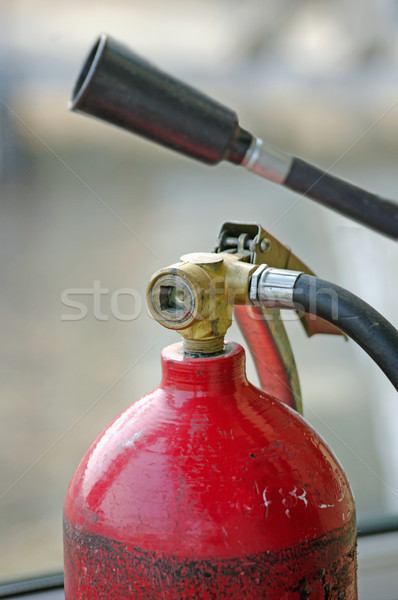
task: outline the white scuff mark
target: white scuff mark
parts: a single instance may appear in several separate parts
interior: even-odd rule
[[[322,509],[326,508],[330,508],[334,507],[334,504],[321,504],[320,507]]]
[[[308,505],[308,501],[306,497],[307,493],[306,490],[303,490],[302,494],[297,495],[297,498],[303,501],[303,502],[306,508]]]
[[[122,447],[126,448],[130,447],[135,446],[135,442],[142,436],[143,432],[141,431],[137,432],[131,437],[132,438],[126,440],[122,443]]]
[[[342,495],[338,500],[339,503],[342,502],[345,497],[346,490],[344,488],[343,491]]]
[[[287,509],[285,511],[285,515],[289,518],[291,518],[290,511],[291,510]]]
[[[300,499],[306,508],[308,506],[307,493],[304,489],[295,487],[290,491],[286,491],[282,488],[279,489],[279,493],[282,497],[282,504],[288,509],[292,508],[296,506]]]
[[[267,488],[265,488],[262,495],[263,499],[263,506],[265,507],[264,514],[264,518],[267,518],[268,516],[268,509],[272,502],[271,501],[267,499],[266,494],[267,492]]]
[[[246,513],[250,513],[252,511],[252,507],[246,504],[244,504],[242,508],[243,508],[243,509]]]

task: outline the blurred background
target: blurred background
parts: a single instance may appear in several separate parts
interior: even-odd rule
[[[159,383],[161,348],[179,338],[153,322],[146,311],[145,292],[150,275],[190,251],[212,251],[222,220],[258,221],[321,276],[357,293],[397,325],[398,255],[395,243],[292,193],[227,164],[209,169],[102,123],[67,111],[67,101],[82,63],[97,35],[105,30],[165,70],[189,82],[237,111],[242,126],[266,140],[385,197],[398,199],[398,2],[394,0],[167,0],[123,0],[56,3],[43,0],[0,0],[0,108],[1,274],[0,309],[2,328],[0,396],[0,580],[62,570],[62,504],[69,479],[92,440],[118,413]],[[398,514],[398,405],[395,390],[356,344],[324,335],[308,339],[290,314],[285,315],[300,375],[306,417],[328,442],[346,470],[355,494],[360,529],[376,519],[395,519]],[[78,309],[69,299],[84,305],[85,317],[77,320]],[[242,340],[234,324],[228,339]],[[258,382],[249,360],[249,377]]]

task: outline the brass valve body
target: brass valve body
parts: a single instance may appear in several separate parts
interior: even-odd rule
[[[214,354],[223,351],[225,334],[232,322],[232,307],[237,304],[245,304],[248,300],[250,278],[257,266],[242,261],[236,254],[193,253],[181,256],[181,261],[157,272],[150,281],[147,292],[148,305],[155,319],[165,327],[179,331],[184,339],[184,351],[188,354]]]

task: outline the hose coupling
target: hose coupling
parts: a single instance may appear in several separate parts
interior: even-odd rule
[[[294,308],[293,295],[293,291],[297,280],[303,272],[269,267],[268,265],[260,265],[252,276],[249,291],[249,299],[253,305],[272,308]]]

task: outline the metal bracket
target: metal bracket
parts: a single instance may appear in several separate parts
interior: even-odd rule
[[[271,267],[302,272],[314,276],[315,274],[307,265],[291,252],[290,248],[284,245],[257,223],[246,223],[234,221],[223,223],[219,233],[215,252],[226,252],[236,254],[244,261],[259,265],[266,264]],[[339,335],[346,337],[339,329],[320,318],[309,317],[305,314],[300,314],[300,319],[305,332],[309,337],[315,334],[320,333]]]
[[[302,414],[302,402],[298,374],[289,340],[278,308],[268,308],[257,306],[248,307],[238,306],[235,310],[235,317],[250,349],[263,388],[280,398]],[[257,223],[224,222],[221,227],[215,252],[220,253],[231,253],[237,256],[238,260],[260,265],[252,276],[251,284],[256,290],[265,271],[275,271],[280,269],[305,273],[315,275],[306,265],[285,246]],[[300,315],[300,320],[308,336],[318,333],[327,333],[343,335],[340,330],[319,318],[314,319],[305,314]],[[274,358],[274,364],[269,364],[270,358]],[[267,360],[263,357],[268,351]],[[253,311],[258,311],[256,316]]]

